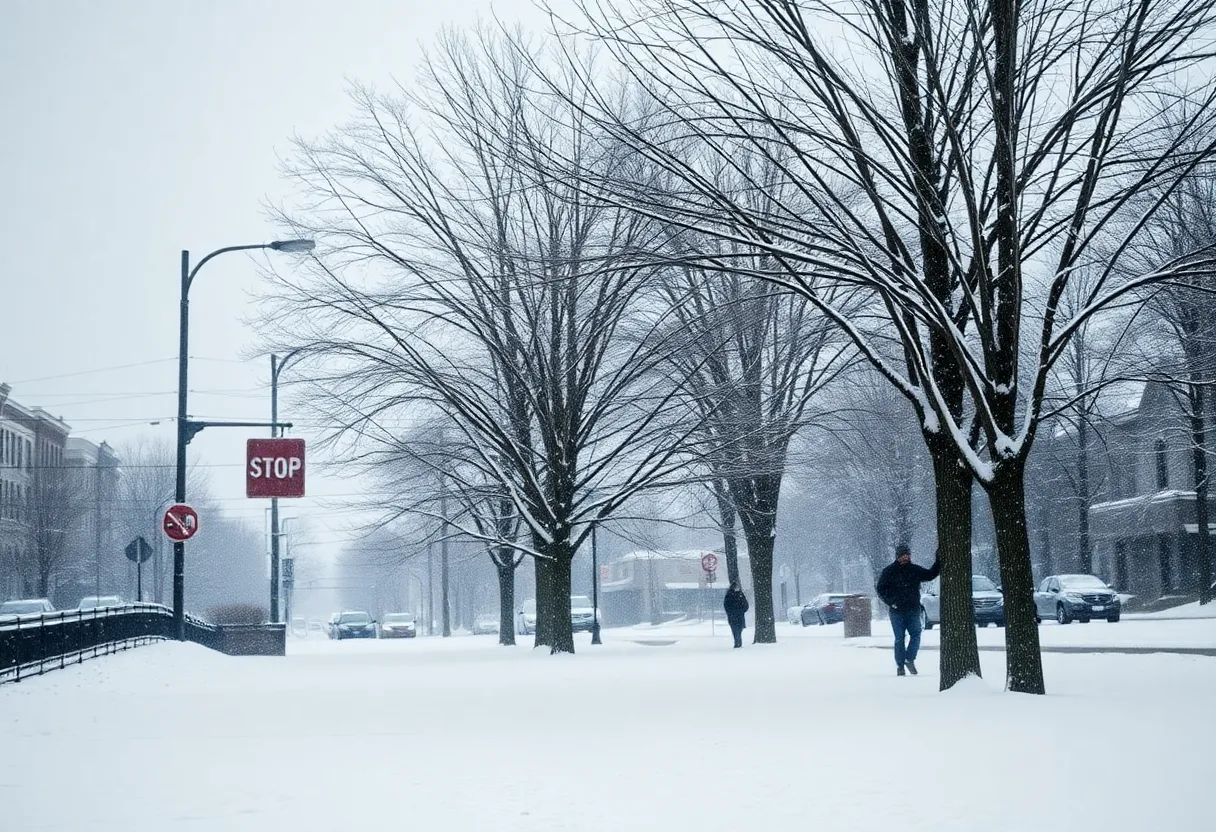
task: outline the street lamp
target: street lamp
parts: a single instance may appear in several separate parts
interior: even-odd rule
[[[280,594],[280,554],[279,531],[279,497],[271,497],[271,574],[270,621],[279,622]],[[301,352],[303,348],[297,348],[290,352],[280,361],[276,354],[271,354],[271,437],[281,435],[282,431],[278,424],[278,383],[279,375],[290,360]],[[311,241],[288,241],[292,242],[307,242],[311,244]],[[293,251],[280,247],[280,250]]]
[[[179,321],[178,398],[176,453],[176,477],[174,497],[178,504],[186,500],[186,446],[202,424],[187,423],[188,376],[189,290],[200,269],[212,259],[220,255],[237,251],[270,250],[292,253],[309,253],[316,245],[311,239],[289,239],[260,244],[224,247],[207,254],[191,269],[189,250],[181,251],[181,275]],[[185,640],[184,579],[185,542],[174,541],[173,605],[174,627],[179,640]]]
[[[591,644],[596,645],[602,644],[600,630],[600,613],[598,603],[598,587],[599,579],[597,545],[597,537],[598,519],[592,523],[592,562],[593,614],[592,635]]]

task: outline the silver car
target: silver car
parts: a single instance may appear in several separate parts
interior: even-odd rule
[[[1048,576],[1034,595],[1037,621],[1054,618],[1059,624],[1067,624],[1074,620],[1086,623],[1093,618],[1103,618],[1112,623],[1119,622],[1121,614],[1121,600],[1113,589],[1096,576],[1079,574]]]
[[[1003,595],[1000,587],[987,577],[982,575],[972,575],[972,605],[974,622],[977,626],[987,627],[990,623],[1002,628],[1005,624],[1005,615]],[[927,630],[932,629],[934,625],[940,623],[940,598],[934,585],[927,585],[921,596],[922,618],[922,627]]]

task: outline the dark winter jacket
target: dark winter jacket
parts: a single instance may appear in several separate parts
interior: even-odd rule
[[[876,585],[876,591],[879,598],[891,608],[900,611],[918,610],[920,606],[920,584],[935,579],[940,574],[940,562],[936,559],[931,568],[927,569],[911,562],[902,565],[897,561],[890,564],[883,569]]]
[[[738,621],[741,625],[744,620],[744,616],[749,608],[749,603],[745,595],[742,590],[737,590],[731,589],[726,592],[723,605],[728,619],[732,623]]]

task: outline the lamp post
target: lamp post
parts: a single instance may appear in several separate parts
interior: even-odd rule
[[[597,535],[598,521],[594,521],[592,527],[592,561],[593,617],[591,645],[602,645],[600,630],[600,615],[598,603],[598,588],[599,578],[597,544]]]
[[[210,252],[191,269],[189,250],[181,251],[181,275],[179,321],[178,397],[177,420],[175,501],[182,504],[186,498],[186,448],[193,435],[203,426],[188,422],[188,362],[189,292],[194,279],[205,264],[219,255],[238,251],[271,250],[292,253],[308,253],[314,249],[314,241],[306,239],[292,239],[268,243],[225,247]],[[173,601],[174,627],[178,640],[185,640],[184,581],[185,542],[174,541]]]
[[[279,615],[280,601],[280,554],[279,531],[279,497],[271,497],[271,560],[270,621],[277,623],[280,619]],[[302,348],[298,348],[288,353],[280,362],[276,354],[271,354],[271,437],[281,436],[282,431],[278,424],[278,380],[280,374],[290,360],[301,352]]]

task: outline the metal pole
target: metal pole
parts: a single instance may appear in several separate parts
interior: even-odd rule
[[[188,365],[189,288],[190,284],[189,251],[183,250],[181,254],[181,279],[180,302],[177,423],[175,501],[182,504],[186,497],[186,472]],[[184,575],[185,543],[176,540],[173,547],[174,555],[173,578],[173,606],[174,628],[178,640],[185,641],[184,598]]]
[[[142,604],[142,559],[137,559],[137,602]],[[142,555],[142,551],[138,554]]]
[[[101,595],[100,589],[101,585],[100,580],[101,536],[101,458],[99,449],[98,459],[95,468],[95,502],[94,515],[95,559],[95,592],[97,596]]]
[[[279,622],[280,586],[280,552],[279,529],[279,511],[278,498],[271,498],[271,564],[270,587],[270,619],[273,624]],[[277,384],[279,365],[277,355],[271,353],[271,437],[277,436],[278,411],[277,400]]]
[[[449,550],[446,521],[447,493],[446,479],[441,474],[440,503],[441,513],[444,523],[442,527],[441,548],[441,595],[442,637],[450,637],[451,631],[449,596]]]
[[[426,610],[427,614],[426,629],[428,635],[434,635],[434,577],[433,554],[433,541],[427,541],[427,564],[428,570],[427,593]]]
[[[601,638],[600,616],[598,602],[598,584],[599,578],[597,544],[597,532],[598,522],[593,522],[592,529],[592,574],[593,604],[592,645],[598,645],[602,643]]]

